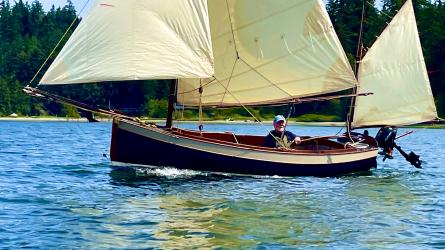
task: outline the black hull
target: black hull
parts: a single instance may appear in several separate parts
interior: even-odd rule
[[[192,170],[255,175],[305,176],[335,176],[358,172],[367,171],[376,166],[376,157],[367,158],[351,162],[326,164],[293,164],[242,158],[202,151],[154,139],[122,129],[115,123],[113,123],[111,154],[111,160],[115,162],[164,167],[174,167],[180,169],[188,169]]]

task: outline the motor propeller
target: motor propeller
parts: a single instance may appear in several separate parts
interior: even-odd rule
[[[394,147],[402,154],[407,161],[411,163],[411,165],[412,165],[417,168],[423,168],[421,167],[422,161],[420,160],[420,156],[411,151],[409,154],[408,154],[402,150],[400,146],[399,146],[394,143]]]
[[[385,126],[380,129],[377,134],[375,138],[377,141],[380,148],[382,148],[382,152],[379,152],[379,154],[384,155],[383,162],[387,159],[392,159],[393,149],[396,148],[405,159],[412,165],[417,168],[421,168],[422,161],[420,160],[420,156],[411,151],[408,155],[400,146],[395,143],[395,140],[402,137],[412,133],[412,131],[408,132],[403,135],[396,138],[397,128],[393,127]]]

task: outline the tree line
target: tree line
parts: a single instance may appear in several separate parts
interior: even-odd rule
[[[28,116],[54,115],[61,116],[73,116],[73,110],[66,106],[26,96],[21,90],[24,86],[28,85],[42,64],[70,25],[75,20],[73,27],[80,21],[76,17],[76,10],[70,0],[62,7],[53,7],[45,12],[41,3],[36,0],[30,3],[19,0],[13,4],[8,0],[0,0],[0,116],[6,116],[12,113]],[[136,83],[114,82],[102,84],[87,84],[55,86],[40,86],[41,89],[90,104],[118,110],[130,115],[158,118],[166,116],[168,89],[168,81],[158,80],[154,81],[141,81]],[[413,0],[426,63],[439,114],[445,114],[445,43],[445,0]],[[327,9],[342,44],[351,63],[355,61],[363,5],[361,0],[328,0]],[[364,21],[364,45],[369,47],[406,0],[383,0],[379,9],[375,0],[367,0],[365,6],[367,15]],[[345,120],[349,99],[341,99],[329,101],[299,104],[292,114],[308,120]],[[212,119],[242,119],[250,116],[245,110],[238,109],[204,110],[205,117]],[[288,107],[253,108],[254,115],[265,120],[277,113],[287,114]],[[62,46],[59,46],[48,62],[30,85],[35,86]],[[177,116],[182,116],[186,119],[196,118],[197,111],[186,110],[182,112],[177,112]],[[61,43],[66,42],[66,37]]]

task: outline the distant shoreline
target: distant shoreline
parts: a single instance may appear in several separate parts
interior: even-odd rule
[[[10,121],[31,122],[35,121],[36,122],[88,122],[87,118],[77,118],[55,117],[0,117],[0,121]],[[337,127],[344,126],[344,122],[299,122],[289,121],[289,124],[295,125],[310,126],[333,126]],[[208,120],[203,123],[224,124],[258,124],[250,120],[244,120],[246,121],[238,120],[232,120],[228,121],[224,120]],[[157,123],[161,123],[165,122],[165,119],[140,119],[144,121],[148,121]],[[173,122],[180,123],[195,123],[200,122],[197,120],[192,120],[182,121],[176,120]],[[111,122],[112,118],[96,118],[94,118],[101,122]],[[263,121],[263,123],[272,123],[272,121]]]
[[[0,122],[5,121],[32,122],[88,122],[87,118],[77,118],[55,117],[0,117]],[[341,127],[345,126],[345,122],[301,122],[289,121],[288,124],[292,125],[303,126],[326,127]],[[229,121],[225,120],[208,120],[203,123],[212,124],[241,124],[249,125],[260,124],[249,119],[245,121],[239,120]],[[406,128],[418,128],[445,129],[445,125],[441,124],[435,125],[421,125],[403,126]],[[147,121],[157,123],[164,123],[166,119],[142,119],[140,120]],[[195,120],[179,121],[175,119],[174,123],[178,124],[183,123],[196,123],[200,121]],[[100,122],[111,122],[112,118],[96,118]],[[271,124],[273,121],[263,121],[262,124]]]
[[[76,118],[56,117],[0,117],[0,121],[21,121],[25,122],[30,121],[51,122],[87,122],[89,121],[85,118]],[[96,120],[98,120],[102,122],[110,121],[113,119],[109,118],[100,118]]]

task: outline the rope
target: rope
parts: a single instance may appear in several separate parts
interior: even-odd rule
[[[201,82],[201,80],[200,80],[199,97],[199,124],[198,128],[199,126],[199,130],[201,134],[202,137],[203,124],[202,115],[202,96],[203,90]]]
[[[240,60],[246,64],[249,68],[260,76],[270,84],[280,90],[287,95],[292,99],[294,98],[293,96],[283,89],[278,86],[278,85],[274,83],[266,77],[253,67],[244,60],[241,58],[239,58]]]
[[[220,83],[222,87],[226,89],[227,93],[228,93],[244,108],[255,120],[257,122],[262,126],[264,126],[264,125],[261,120],[258,119],[243,103],[239,101],[239,99],[226,88],[225,87],[218,79],[216,79],[218,83]],[[276,137],[268,130],[267,129],[268,134],[269,134],[283,147],[285,147],[285,145]]]
[[[182,97],[182,103],[180,111],[180,117],[174,121],[177,126],[178,127],[182,127],[180,126],[184,123],[182,123],[184,120],[184,112],[185,108],[184,101],[184,94]]]
[[[23,90],[25,93],[31,96],[40,98],[52,101],[63,104],[67,104],[73,106],[82,110],[88,111],[100,114],[109,116],[122,118],[136,122],[141,123],[140,119],[120,114],[114,111],[102,109],[97,107],[91,106],[87,104],[83,103],[63,97],[59,96],[43,91],[39,89],[26,86]]]
[[[50,53],[49,55],[40,67],[31,80],[28,85],[29,87],[33,81],[34,81],[37,76],[41,71],[53,54],[68,33],[71,29],[74,24],[78,19],[77,15],[70,25],[63,35],[54,48]]]
[[[76,16],[67,29],[60,39],[56,45],[50,53],[46,59],[35,74],[27,86],[30,86],[35,79],[39,74],[43,68],[59,46],[66,36],[71,29],[72,27],[79,18],[79,16]],[[89,2],[89,0],[84,4],[84,5],[79,13],[79,15],[81,14]]]
[[[394,16],[391,16],[389,15],[385,12],[381,10],[378,10],[376,7],[375,10],[381,14],[385,15],[386,16],[391,19],[393,19]],[[373,7],[374,7],[374,4],[368,1],[366,1],[367,4]],[[396,13],[398,13],[398,10],[396,10]]]
[[[226,2],[227,12],[229,17],[229,21],[231,25],[231,32],[233,41],[235,48],[235,50],[237,54],[237,58],[239,58],[239,53],[237,47],[237,45],[235,41],[235,35],[233,25],[232,19],[229,6],[228,1],[229,0],[226,0]]]
[[[235,61],[233,66],[232,69],[229,80],[228,81],[226,89],[227,90],[229,86],[232,79],[232,78],[234,71],[234,70],[239,59],[238,57]],[[219,105],[223,105],[224,99],[227,93],[227,91],[225,91],[221,100],[221,104]]]
[[[374,9],[381,14],[385,15],[386,16],[391,20],[395,17],[395,15],[393,16],[387,14],[386,12],[378,10],[379,9]],[[376,42],[379,37],[379,35],[376,35],[375,39],[369,44],[372,45]],[[386,24],[386,25],[380,34],[382,34],[382,33],[385,29],[389,27],[388,24],[389,26],[390,20],[389,22],[385,22]],[[367,1],[366,2],[367,4],[373,7],[375,6],[371,3]],[[396,14],[400,11],[398,10],[396,10],[395,13]],[[366,47],[366,49],[368,49],[371,47]]]
[[[291,104],[287,115],[287,119],[288,121],[290,117],[294,107],[294,104]],[[286,121],[284,128],[284,130],[281,136],[281,140],[283,140],[284,136],[288,123]]]
[[[180,92],[177,93],[177,95],[183,95],[189,93],[194,92],[200,89],[198,88],[200,87],[196,88],[195,88],[191,90]],[[204,87],[211,84],[212,83],[214,83],[216,79],[217,78],[213,77],[213,80],[209,81],[209,82],[202,85],[202,87]]]

